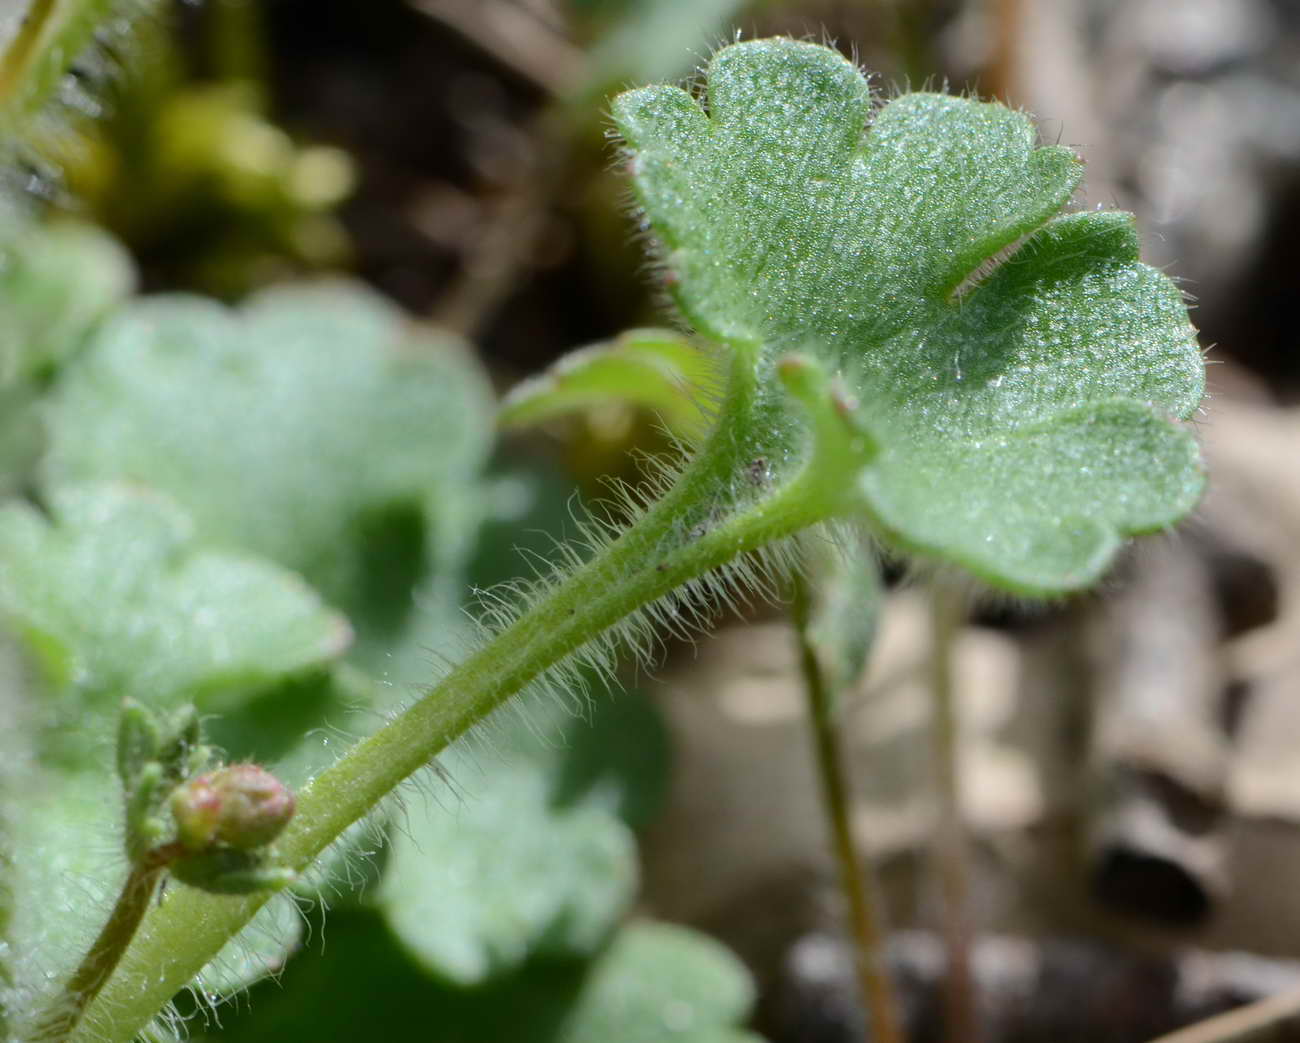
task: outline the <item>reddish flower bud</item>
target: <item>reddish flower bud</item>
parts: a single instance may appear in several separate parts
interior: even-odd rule
[[[250,850],[264,845],[275,839],[293,815],[295,804],[292,792],[271,773],[255,764],[234,764],[201,775],[178,787],[171,796],[172,812],[177,824],[179,840],[190,850],[198,851],[219,843],[241,850]]]

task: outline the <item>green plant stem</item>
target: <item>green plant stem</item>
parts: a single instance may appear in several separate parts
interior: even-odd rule
[[[348,826],[365,815],[396,786],[547,669],[631,613],[731,560],[825,519],[837,508],[849,478],[820,460],[809,462],[790,482],[715,518],[718,488],[727,488],[752,449],[737,441],[732,424],[722,424],[664,497],[642,518],[451,673],[405,713],[357,745],[298,794],[298,811],[276,846],[277,863],[301,870]],[[80,1041],[127,1041],[207,964],[270,897],[266,893],[245,897],[212,896],[183,887],[145,922],[116,972],[87,1011],[71,1038]],[[739,347],[721,416],[749,416],[757,387],[752,356]]]
[[[113,14],[114,0],[31,0],[20,26],[0,57],[0,124],[9,132],[40,108],[55,92],[67,71],[92,42],[96,29]]]
[[[936,853],[942,893],[946,958],[945,989],[945,1036],[949,1043],[975,1043],[978,1039],[978,1019],[971,963],[971,928],[969,920],[968,856],[961,801],[959,758],[959,722],[954,683],[954,648],[965,612],[962,593],[939,578],[931,587],[932,648],[931,653],[932,733],[932,759],[938,802]]]
[[[872,1043],[903,1043],[899,1008],[886,964],[884,919],[879,898],[879,888],[870,867],[861,865],[852,833],[849,804],[847,771],[840,738],[837,699],[808,632],[810,595],[805,577],[794,576],[794,614],[799,643],[801,668],[808,705],[814,757],[841,885],[848,901],[859,986],[870,1023]]]
[[[33,64],[40,40],[47,32],[57,13],[57,0],[32,0],[17,32],[0,59],[0,98],[7,99],[16,93],[25,73]]]
[[[64,1040],[119,964],[147,911],[165,864],[155,859],[145,859],[132,866],[107,921],[79,966],[47,1013],[39,1019],[33,1038],[34,1043]]]

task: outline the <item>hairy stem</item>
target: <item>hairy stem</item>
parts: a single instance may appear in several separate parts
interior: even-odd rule
[[[298,812],[276,845],[277,863],[302,870],[352,823],[364,816],[395,787],[538,676],[623,618],[723,564],[828,517],[838,504],[847,476],[827,471],[823,461],[807,464],[789,483],[730,509],[719,510],[717,491],[729,487],[749,450],[734,438],[734,425],[723,423],[669,491],[639,521],[563,581],[399,717],[357,745],[298,794]],[[83,1041],[127,1041],[250,920],[269,894],[240,897],[213,896],[182,887],[143,924],[134,944],[71,1038]],[[756,386],[751,357],[738,349],[722,417],[747,416],[753,406]]]
[[[877,883],[869,867],[860,864],[851,829],[847,773],[835,706],[838,700],[809,635],[810,597],[805,577],[796,575],[794,582],[794,614],[799,642],[801,668],[808,705],[816,766],[840,879],[848,903],[858,979],[874,1043],[903,1043],[898,1004],[886,965],[884,924]]]
[[[64,77],[92,42],[96,31],[113,16],[117,0],[31,0],[20,25],[0,56],[0,125],[10,134],[53,96]]]
[[[938,823],[936,831],[936,851],[943,901],[944,930],[946,949],[945,1000],[945,1036],[949,1043],[977,1043],[979,1034],[976,1000],[971,963],[971,928],[969,920],[969,889],[968,856],[961,801],[959,758],[959,724],[953,673],[954,648],[965,610],[961,593],[939,579],[932,585],[932,649],[931,654],[932,732],[932,760],[938,800]]]
[[[156,859],[145,859],[132,866],[107,921],[79,966],[47,1011],[38,1021],[33,1039],[37,1043],[64,1040],[79,1021],[85,1009],[94,999],[122,959],[149,907],[158,881],[166,864]]]

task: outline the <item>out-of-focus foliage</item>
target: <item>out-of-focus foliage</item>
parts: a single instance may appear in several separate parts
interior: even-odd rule
[[[103,858],[119,819],[108,747],[115,707],[125,693],[158,708],[193,698],[210,717],[206,730],[232,757],[255,757],[301,785],[433,669],[432,655],[455,655],[468,630],[459,614],[472,561],[505,577],[515,524],[566,518],[563,488],[524,477],[486,478],[492,421],[491,395],[468,350],[448,335],[420,329],[372,294],[343,283],[267,291],[235,310],[192,296],[126,298],[132,274],[114,243],[86,230],[58,227],[15,244],[4,290],[12,303],[13,385],[25,388],[38,465],[21,473],[40,499],[0,505],[0,615],[10,639],[5,704],[13,757],[0,784],[6,857],[14,861],[0,918],[8,954],[3,999],[18,1030],[89,942],[122,867]],[[465,1040],[490,1039],[501,1012],[471,996],[555,973],[574,984],[544,1004],[569,1039],[612,1007],[578,985],[615,938],[636,894],[634,825],[646,822],[664,785],[664,733],[652,708],[630,695],[616,702],[597,684],[582,715],[542,702],[516,724],[491,726],[487,745],[451,750],[425,788],[351,832],[296,889],[301,896],[356,908],[358,888],[385,919],[367,919],[400,968],[464,1016]],[[293,955],[304,935],[292,898],[279,896],[202,973],[194,986],[211,1003],[280,968],[318,962],[319,954]],[[694,954],[737,990],[725,1009],[700,997],[700,1024],[725,1025],[743,1014],[749,992],[743,973],[689,935],[663,958]],[[314,1000],[303,995],[296,1038],[308,1038]],[[676,999],[651,991],[631,1018]],[[262,1031],[256,1012],[238,1031]],[[365,997],[368,977],[350,990]]]
[[[134,265],[118,243],[93,227],[81,224],[61,223],[16,233],[0,249],[0,491],[9,492],[27,479],[44,443],[36,406],[44,385],[57,366],[77,350],[97,321],[132,290],[135,280]]]
[[[267,291],[236,311],[196,298],[144,299],[115,315],[53,391],[49,408],[51,446],[41,468],[46,485],[106,476],[145,483],[173,494],[190,508],[205,540],[252,550],[302,574],[351,620],[359,636],[355,658],[378,674],[406,682],[420,666],[434,626],[455,626],[450,611],[432,612],[437,604],[453,610],[460,596],[457,584],[482,507],[476,485],[488,448],[491,399],[464,346],[448,336],[413,330],[393,307],[353,286],[329,285]]]
[[[98,928],[104,912],[85,895],[107,896],[125,871],[120,859],[103,858],[119,816],[111,751],[118,705],[125,694],[162,708],[193,698],[209,710],[237,713],[241,705],[293,676],[320,669],[341,654],[348,642],[348,625],[296,576],[268,562],[200,545],[183,510],[160,494],[137,487],[101,484],[59,487],[48,495],[48,517],[18,501],[0,508],[0,618],[26,656],[28,678],[20,717],[30,731],[25,771],[6,783],[4,816],[14,849],[13,912],[6,931],[17,995],[37,996],[51,973],[58,981]]]

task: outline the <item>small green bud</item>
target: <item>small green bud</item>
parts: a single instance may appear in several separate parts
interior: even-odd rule
[[[295,802],[292,792],[273,775],[257,765],[245,763],[230,765],[197,777],[179,786],[172,794],[171,805],[181,843],[191,851],[200,851],[218,843],[240,850],[250,850],[270,843],[282,831],[294,812]]]
[[[129,790],[135,787],[138,778],[145,765],[157,759],[162,745],[162,738],[156,721],[151,711],[135,700],[126,697],[122,704],[117,743],[118,773],[125,787]]]
[[[162,840],[166,832],[165,824],[157,815],[165,799],[166,791],[163,785],[163,768],[157,761],[148,761],[136,772],[132,784],[126,795],[126,827],[125,834],[127,850],[132,859],[138,859]]]

